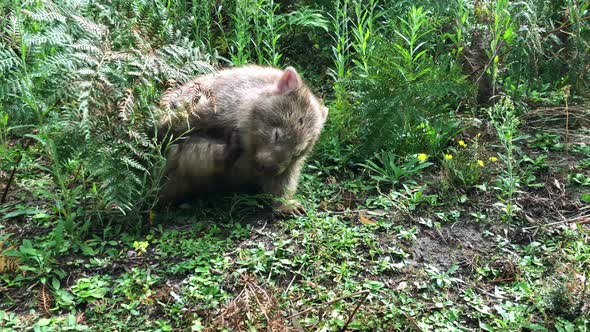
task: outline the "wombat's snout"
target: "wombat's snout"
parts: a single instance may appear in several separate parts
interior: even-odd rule
[[[271,163],[257,162],[255,166],[256,170],[259,172],[274,174],[277,173],[277,172],[279,168],[277,164],[273,163]]]

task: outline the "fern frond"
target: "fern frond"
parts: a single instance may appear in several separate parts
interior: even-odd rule
[[[21,65],[21,58],[10,48],[6,48],[4,49],[0,49],[0,74],[4,74],[12,69]]]
[[[42,284],[39,293],[39,306],[44,313],[49,316],[51,315],[50,308],[51,310],[53,300],[45,284]]]
[[[20,268],[20,266],[18,262],[16,257],[7,256],[3,255],[0,255],[0,273],[13,272],[17,272]]]
[[[49,57],[42,62],[39,68],[39,71],[34,74],[39,77],[47,76],[53,74],[57,74],[64,71],[69,72],[74,71],[78,67],[79,63],[75,57],[71,57],[70,54],[65,54],[57,54]]]
[[[21,36],[22,36],[18,18],[16,16],[13,9],[9,9],[7,15],[6,21],[8,22],[6,27],[0,27],[0,40],[4,41],[9,47],[13,47],[21,43]]]
[[[23,43],[29,47],[41,46],[42,45],[59,46],[63,46],[69,44],[73,41],[73,37],[67,33],[64,27],[55,27],[48,31],[42,34],[37,34],[25,33],[22,38]]]
[[[105,26],[96,23],[80,15],[72,14],[70,17],[77,22],[80,27],[87,33],[92,36],[98,39],[102,38],[108,30]]]
[[[29,17],[35,21],[42,22],[48,22],[46,23],[57,22],[64,24],[66,23],[66,17],[59,12],[61,11],[55,10],[51,10],[39,9],[35,12],[25,9],[21,9],[21,13]]]
[[[133,91],[130,87],[126,92],[127,94],[119,101],[118,108],[119,112],[119,116],[122,120],[127,121],[129,120],[130,116],[133,112],[134,104],[134,98]]]
[[[145,167],[144,167],[136,161],[126,156],[124,156],[120,159],[123,163],[125,165],[131,168],[142,171],[143,172],[149,173]]]
[[[69,45],[68,45],[72,50],[79,51],[83,51],[85,52],[81,54],[84,54],[91,55],[99,57],[99,56],[103,56],[104,52],[103,51],[99,46],[98,48],[96,41],[86,40],[79,40]],[[80,54],[78,53],[73,53],[76,54]]]

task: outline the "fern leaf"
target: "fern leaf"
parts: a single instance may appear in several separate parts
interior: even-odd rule
[[[53,300],[45,284],[42,284],[39,293],[39,305],[40,309],[47,315],[49,316],[51,315],[50,308],[51,310]]]
[[[88,19],[82,16],[73,14],[71,18],[77,22],[83,30],[98,39],[103,37],[107,30],[108,29],[104,26],[91,21]]]
[[[0,273],[13,272],[19,271],[20,267],[16,257],[6,256],[4,254],[0,254]]]
[[[131,168],[135,168],[134,169],[149,173],[143,166],[136,161],[126,156],[122,156],[120,160],[124,163],[123,164]]]
[[[36,21],[41,22],[54,22],[56,21],[62,23],[66,23],[66,17],[62,15],[59,11],[48,11],[44,9],[40,9],[35,12],[30,11],[22,8],[21,13],[27,16]]]
[[[125,121],[128,121],[133,112],[134,104],[134,98],[133,91],[130,87],[126,92],[126,96],[123,97],[120,101],[118,105],[119,115],[120,118]]]

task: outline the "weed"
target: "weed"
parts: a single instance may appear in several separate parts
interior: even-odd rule
[[[335,0],[335,16],[331,16],[333,33],[332,37],[334,41],[331,47],[332,49],[333,60],[335,69],[332,69],[331,73],[333,78],[336,82],[342,81],[347,75],[347,67],[350,61],[349,54],[350,45],[349,34],[349,12],[348,8],[350,4],[351,0]],[[338,90],[335,97],[339,98]]]
[[[457,146],[449,147],[448,151],[443,155],[442,162],[443,173],[450,184],[461,187],[470,187],[480,185],[486,181],[489,174],[489,170],[490,164],[496,163],[488,159],[484,161],[484,152],[479,142],[479,136],[476,136],[474,140],[468,144],[463,140],[458,140]]]
[[[106,277],[96,276],[91,277],[78,279],[74,285],[72,285],[72,292],[77,298],[78,302],[82,302],[91,303],[95,301],[103,299],[107,294],[110,289],[109,287],[110,283],[110,278]]]
[[[376,12],[377,6],[377,1],[373,0],[369,0],[368,2],[359,0],[353,0],[352,4],[355,14],[355,18],[352,24],[351,32],[353,39],[350,44],[350,45],[355,52],[358,58],[352,60],[357,70],[363,75],[369,75],[369,64],[374,48],[374,35],[376,35],[380,32],[376,30],[376,22],[379,18]]]
[[[519,121],[517,117],[516,110],[512,102],[509,98],[503,98],[498,104],[487,110],[491,123],[494,127],[504,151],[498,155],[505,167],[503,168],[500,176],[497,180],[495,189],[499,191],[499,196],[501,200],[501,209],[510,222],[514,214],[518,209],[514,202],[514,197],[520,184],[520,180],[517,174],[516,169],[518,163],[516,159],[514,142],[521,138],[517,136]]]
[[[496,95],[496,84],[498,77],[501,49],[506,46],[509,46],[515,37],[514,30],[509,12],[509,2],[506,0],[500,0],[492,3],[492,19],[490,23],[490,31],[491,37],[489,49],[486,52],[489,61],[488,68],[489,66],[488,73],[491,77],[492,83],[492,95]]]
[[[408,158],[403,164],[398,165],[396,161],[400,158],[396,158],[392,153],[382,152],[377,155],[376,159],[379,164],[369,160],[364,164],[360,164],[365,168],[377,174],[370,177],[378,183],[384,182],[394,188],[400,183],[402,179],[407,179],[419,173],[424,169],[434,164],[430,162],[426,162],[427,156],[424,154]]]
[[[441,272],[438,268],[434,266],[430,266],[426,267],[426,271],[431,279],[435,283],[436,287],[443,288],[448,287],[455,283],[463,281],[461,279],[450,276],[457,271],[458,267],[457,265],[453,265],[445,272]]]
[[[235,12],[232,16],[234,27],[233,32],[234,30],[233,44],[231,50],[231,62],[237,65],[242,65],[247,63],[249,59],[249,49],[248,49],[250,41],[250,19],[252,15],[252,10],[256,9],[253,0],[238,0],[235,5],[236,7]]]

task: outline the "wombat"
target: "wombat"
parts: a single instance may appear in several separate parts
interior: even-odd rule
[[[319,136],[327,117],[328,111],[303,82],[294,68],[289,67],[283,71],[275,68],[256,66],[247,66],[217,72],[199,77],[174,90],[167,92],[161,100],[161,106],[168,111],[159,123],[159,132],[167,131],[175,135],[190,131],[189,135],[198,135],[205,130],[215,140],[216,133],[237,131],[240,155],[234,161],[230,158],[222,163],[232,165],[219,171],[222,177],[209,176],[210,169],[203,175],[202,167],[193,163],[206,161],[208,153],[195,157],[184,156],[184,153],[196,153],[195,149],[180,148],[175,158],[169,158],[169,162],[183,164],[179,167],[189,173],[176,173],[171,177],[180,179],[190,177],[211,179],[208,183],[198,183],[204,187],[223,187],[238,191],[245,186],[255,185],[263,192],[273,194],[277,199],[273,207],[280,214],[303,214],[302,204],[292,199],[297,187],[300,171],[307,153],[311,150]],[[224,147],[232,151],[231,144]],[[190,144],[190,139],[181,145]],[[187,181],[171,181],[181,183]]]

